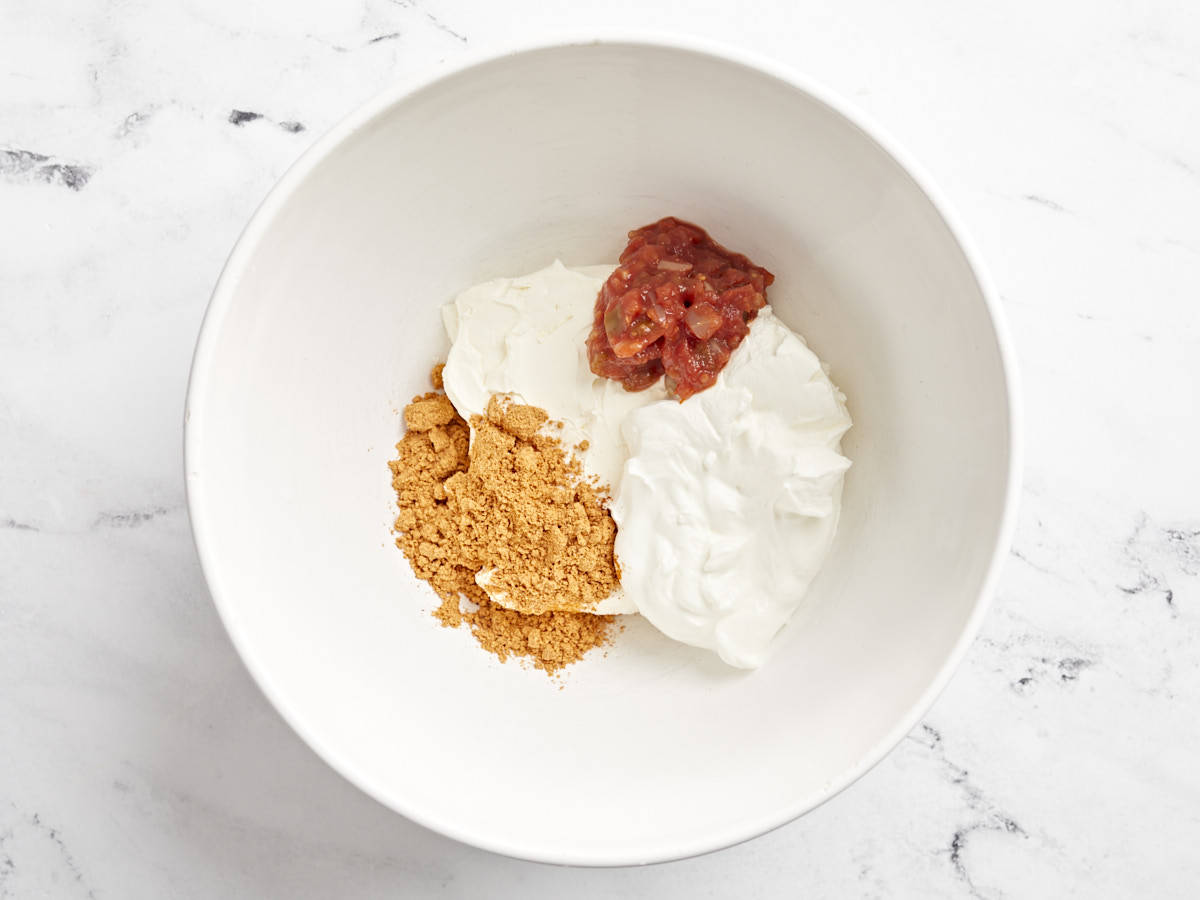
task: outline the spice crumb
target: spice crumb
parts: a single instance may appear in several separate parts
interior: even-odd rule
[[[551,674],[609,643],[612,618],[585,612],[610,594],[618,581],[612,547],[616,528],[606,508],[608,488],[584,478],[580,464],[566,453],[560,441],[543,433],[549,418],[545,411],[493,396],[485,415],[472,418],[476,438],[443,393],[419,395],[403,411],[408,430],[397,447],[398,458],[389,463],[397,496],[396,543],[405,553],[415,574],[430,584],[442,601],[432,614],[444,627],[468,626],[479,644],[503,661],[516,656]],[[476,581],[476,573],[486,571],[491,592],[507,605],[496,604]],[[441,373],[436,366],[430,380],[437,385]]]
[[[416,398],[404,409],[404,416],[408,429],[415,431],[427,431],[438,426],[448,425],[458,416],[449,400],[444,394],[431,393]]]

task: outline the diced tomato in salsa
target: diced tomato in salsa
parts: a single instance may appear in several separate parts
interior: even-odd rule
[[[697,225],[669,217],[629,233],[630,241],[620,257],[620,264],[604,283],[596,301],[593,326],[587,342],[590,368],[597,375],[620,381],[628,391],[644,390],[665,375],[668,390],[681,401],[711,386],[749,330],[749,324],[766,303],[766,289],[775,279],[769,271],[752,263],[746,256],[726,250]]]

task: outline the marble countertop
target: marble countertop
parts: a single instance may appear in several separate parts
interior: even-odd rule
[[[842,3],[772,0],[740,13],[724,3],[685,4],[618,0],[567,11],[569,4],[365,0],[358,2],[49,3],[9,0],[0,14],[0,898],[412,897],[804,896],[859,897],[1195,896],[1200,880],[1200,166],[1200,5],[1178,2]],[[990,616],[962,668],[924,722],[876,770],[816,812],[751,843],[694,860],[643,869],[580,871],[515,862],[453,843],[388,812],[327,769],[276,716],[243,670],[212,609],[189,537],[181,476],[180,425],[190,353],[212,284],[244,221],[279,174],[325,128],[380,88],[450,63],[465,52],[545,33],[582,33],[632,22],[742,43],[803,70],[865,108],[931,170],[974,233],[1003,296],[1023,373],[1028,442],[1020,527]]]

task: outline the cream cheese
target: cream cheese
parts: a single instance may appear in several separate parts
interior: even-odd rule
[[[563,431],[555,433],[569,450],[587,440],[587,450],[575,452],[587,475],[595,476],[615,494],[628,453],[620,425],[632,410],[666,399],[666,392],[661,383],[642,392],[628,392],[617,382],[595,376],[590,370],[585,343],[591,327],[597,294],[613,266],[595,266],[570,270],[557,261],[549,267],[523,277],[495,279],[466,290],[443,309],[443,320],[452,344],[442,375],[448,397],[463,418],[483,414],[491,395],[504,394],[547,411],[552,420],[563,422]],[[596,613],[632,613],[637,611],[620,590],[594,608]],[[508,605],[503,593],[488,593],[497,604]],[[485,575],[479,583],[487,590]]]

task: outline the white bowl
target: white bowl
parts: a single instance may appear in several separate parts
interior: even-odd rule
[[[327,134],[280,181],[243,233],[217,286],[197,347],[187,405],[186,478],[196,544],[217,607],[250,672],[289,723],[332,767],[391,808],[453,838],[516,857],[580,865],[642,863],[694,855],[750,838],[808,811],[862,775],[914,726],[946,682],[976,631],[1013,522],[1016,469],[1013,367],[995,298],[944,203],[896,148],[825,91],[769,64],[695,46],[625,41],[557,45],[493,58],[373,101]],[[615,260],[627,230],[669,213],[697,222],[778,275],[769,295],[780,317],[807,337],[847,395],[855,424],[844,445],[852,461],[836,547],[800,615],[779,636],[770,663],[753,674],[728,668],[709,653],[672,643],[635,618],[605,659],[596,654],[569,670],[563,691],[544,674],[486,656],[466,632],[443,629],[429,615],[435,599],[393,545],[388,460],[403,429],[399,412],[446,350],[438,308],[459,290],[487,278],[533,271],[558,257],[573,265]]]

